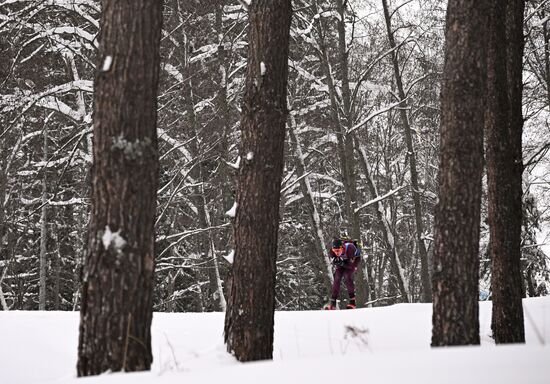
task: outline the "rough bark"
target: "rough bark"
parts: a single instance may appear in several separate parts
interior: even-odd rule
[[[391,16],[389,12],[389,8],[386,0],[382,0],[389,43],[392,50],[391,57],[399,99],[399,112],[404,131],[408,153],[410,176],[414,208],[414,214],[416,226],[416,237],[421,267],[422,302],[431,302],[432,298],[430,278],[427,252],[423,237],[424,229],[422,208],[420,198],[420,190],[418,178],[417,159],[412,138],[412,132],[407,111],[408,104],[406,100],[406,96],[403,84],[402,75],[400,71],[398,52],[391,23]]]
[[[225,322],[225,341],[229,350],[241,361],[271,359],[273,348],[273,327],[274,321],[276,264],[279,216],[280,187],[283,169],[283,155],[287,109],[286,95],[287,89],[289,32],[292,9],[290,0],[254,0],[249,9],[250,20],[248,58],[241,119],[241,163],[238,176],[237,209],[235,221],[235,257]]]
[[[162,17],[162,1],[150,0],[103,1],[97,70],[94,87],[94,125],[92,181],[92,207],[88,238],[88,248],[84,264],[80,329],[77,367],[79,376],[93,375],[108,371],[136,371],[149,369],[152,361],[151,347],[152,293],[154,262],[154,224],[158,175],[158,153],[156,128],[157,106],[157,92],[160,62],[159,48]]]
[[[524,0],[502,0],[494,3],[491,10],[489,44],[487,63],[488,78],[487,91],[486,135],[488,200],[488,219],[490,230],[489,252],[492,263],[492,279],[491,284],[493,308],[492,315],[492,324],[493,336],[496,343],[525,342],[522,301],[521,244],[522,202],[522,130],[523,124],[522,107],[523,14],[525,5]]]
[[[435,211],[433,290],[433,319],[432,346],[479,344],[479,289],[478,285],[479,271],[479,240],[481,185],[483,162],[483,135],[485,104],[486,62],[486,42],[479,37],[487,35],[489,0],[450,0],[447,8],[445,61],[441,97],[441,126],[439,184],[439,202]]]

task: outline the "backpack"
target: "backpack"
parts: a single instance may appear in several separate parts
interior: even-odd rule
[[[353,244],[356,248],[356,250],[353,256],[356,257],[362,256],[361,255],[361,245],[359,241],[358,240],[348,239],[341,239],[343,243],[344,247],[344,252],[347,252],[347,249],[349,244]]]

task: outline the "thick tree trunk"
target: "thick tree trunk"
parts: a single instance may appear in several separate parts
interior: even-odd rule
[[[449,0],[447,13],[445,60],[441,99],[441,125],[439,191],[439,202],[436,208],[435,218],[433,288],[433,321],[432,346],[479,344],[479,290],[478,286],[479,272],[479,242],[481,187],[483,160],[483,132],[485,107],[486,59],[486,42],[479,36],[487,36],[489,0]]]
[[[488,78],[488,103],[486,117],[486,127],[488,198],[488,218],[490,230],[489,252],[492,263],[492,280],[491,284],[493,305],[492,318],[493,337],[497,343],[525,342],[522,300],[523,295],[521,267],[522,181],[523,166],[522,161],[522,77],[524,0],[500,0],[492,6],[487,64]]]
[[[420,257],[422,290],[422,302],[431,302],[432,298],[430,278],[427,252],[423,237],[424,228],[419,186],[416,155],[412,139],[412,132],[407,111],[408,105],[399,66],[398,52],[396,48],[396,44],[391,24],[391,16],[389,12],[389,8],[386,0],[382,0],[389,43],[392,50],[391,56],[400,105],[399,111],[404,130],[408,153],[409,164],[416,228],[416,232],[418,251]]]
[[[108,371],[136,371],[149,369],[152,361],[151,347],[152,293],[154,262],[154,224],[158,175],[158,153],[156,128],[157,106],[157,92],[160,62],[159,48],[162,19],[162,0],[103,1],[103,5],[94,98],[94,161],[92,171],[92,208],[86,259],[84,265],[78,363],[78,376],[96,375]]]
[[[272,359],[275,298],[275,285],[280,193],[284,159],[283,155],[287,109],[286,93],[287,89],[289,32],[292,9],[290,0],[256,0],[251,3],[249,11],[250,16],[248,61],[242,109],[241,124],[242,140],[240,152],[241,160],[238,179],[237,208],[235,223],[235,254],[225,324],[225,339],[228,351],[233,352],[239,361]]]

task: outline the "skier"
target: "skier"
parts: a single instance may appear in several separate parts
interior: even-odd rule
[[[348,239],[335,238],[329,251],[328,256],[331,261],[334,268],[334,281],[332,286],[330,302],[323,309],[332,310],[336,309],[336,302],[339,295],[342,278],[344,278],[349,297],[349,301],[345,309],[356,309],[355,288],[353,279],[353,275],[360,261],[360,249],[356,242]]]

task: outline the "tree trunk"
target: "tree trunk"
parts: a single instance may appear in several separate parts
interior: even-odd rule
[[[223,39],[224,37],[223,11],[225,0],[216,0],[215,20],[216,30],[219,36],[218,47],[218,68],[219,84],[216,99],[216,104],[218,108],[217,120],[217,128],[221,134],[221,139],[218,146],[219,153],[222,159],[228,159],[230,143],[229,142],[231,130],[230,125],[231,120],[230,107],[228,100],[228,53],[225,48]],[[224,165],[219,168],[218,175],[219,183],[222,185],[221,192],[223,207],[230,207],[233,203],[233,198],[232,189],[224,187],[228,180],[233,180],[233,172],[228,166]]]
[[[349,235],[357,239],[361,238],[359,218],[356,212],[357,204],[357,192],[354,154],[353,135],[347,131],[352,128],[354,119],[353,112],[351,106],[351,96],[349,80],[349,76],[348,47],[346,41],[346,25],[345,21],[346,5],[343,0],[336,0],[337,13],[339,13],[338,28],[338,57],[341,81],[341,91],[344,115],[343,119],[340,123],[342,133],[343,145],[345,159],[343,169],[343,180],[346,187],[346,214],[348,225]]]
[[[491,284],[493,308],[492,315],[492,324],[493,336],[496,343],[525,342],[522,301],[521,246],[522,202],[522,130],[523,124],[522,105],[523,14],[525,5],[524,0],[500,0],[492,6],[491,12],[488,56],[487,60],[488,82],[488,103],[486,117],[487,172],[488,194],[488,218],[490,230],[489,252],[492,263],[492,279]]]
[[[439,189],[439,202],[436,208],[434,228],[433,315],[432,346],[479,344],[479,244],[481,185],[483,162],[483,132],[485,107],[486,59],[486,42],[480,36],[487,36],[489,0],[449,0],[447,12],[445,59],[441,98],[441,123]]]
[[[7,242],[8,227],[6,221],[5,203],[6,199],[6,193],[8,177],[7,173],[8,173],[7,145],[4,140],[0,140],[0,260],[8,260],[8,249],[4,247],[4,243]],[[8,267],[7,263],[0,274],[0,302],[2,309],[6,311],[9,310],[2,287],[3,280],[6,274]],[[0,117],[0,122],[3,122],[1,118]]]
[[[361,241],[361,229],[359,215],[356,210],[358,203],[358,198],[356,178],[356,167],[354,155],[354,136],[350,131],[353,126],[354,120],[354,113],[352,109],[349,75],[348,47],[346,40],[346,29],[345,16],[347,4],[347,0],[336,0],[337,11],[340,16],[338,22],[338,53],[341,81],[341,89],[345,120],[340,123],[342,127],[344,152],[343,175],[345,188],[346,208],[346,216],[351,237]],[[365,274],[364,261],[357,269],[356,286],[357,305],[362,306],[367,300],[367,285]]]
[[[399,111],[404,130],[408,153],[410,173],[416,228],[416,235],[421,267],[422,297],[422,302],[431,302],[432,298],[428,259],[427,253],[423,237],[424,229],[422,217],[423,217],[420,196],[420,191],[418,179],[417,162],[416,155],[412,139],[412,132],[407,111],[408,102],[407,104],[402,78],[399,67],[399,60],[394,35],[391,24],[391,17],[386,0],[382,0],[389,43],[392,50],[391,56],[399,99],[400,104]]]
[[[8,178],[7,159],[7,146],[4,140],[0,140],[0,260],[7,259],[7,251],[4,246],[6,240],[7,230],[5,200],[6,202],[6,194]]]
[[[283,155],[287,109],[286,93],[287,89],[289,32],[292,9],[290,0],[255,0],[249,7],[250,20],[248,58],[241,119],[242,140],[240,154],[242,159],[238,177],[237,208],[235,223],[235,255],[227,310],[225,320],[225,339],[228,351],[233,352],[239,361],[272,359],[275,298],[275,287],[280,191],[284,161]]]
[[[42,195],[41,204],[42,202],[40,228],[41,228],[40,239],[39,277],[39,310],[45,311],[46,307],[47,285],[46,287],[47,277],[47,239],[48,235],[47,228],[47,208],[48,204],[47,191],[47,167],[46,164],[43,168],[42,183]],[[48,123],[46,118],[43,130],[43,159],[45,165],[48,161]]]
[[[2,310],[7,311],[10,309],[6,301],[4,293],[2,288],[2,284],[8,269],[8,266],[5,266],[1,274],[0,275],[0,303],[2,307]]]
[[[225,312],[227,308],[227,304],[223,289],[223,283],[220,272],[219,263],[216,254],[216,249],[213,237],[211,233],[209,238],[210,240],[210,256],[213,264],[213,268],[216,281],[216,290],[214,293],[214,299],[217,299],[221,311]]]
[[[157,92],[160,62],[159,48],[162,19],[162,1],[150,0],[136,0],[119,2],[103,2],[99,43],[98,62],[94,88],[94,162],[92,170],[92,207],[86,259],[84,265],[78,363],[78,376],[96,375],[107,371],[136,371],[149,369],[152,361],[151,347],[152,291],[154,264],[154,224],[158,175],[158,154],[156,129],[157,107]]]
[[[62,271],[61,254],[58,249],[54,262],[53,270],[55,274],[54,276],[53,293],[53,308],[56,312],[61,309],[61,275]]]
[[[384,207],[381,201],[378,201],[375,205],[375,214],[380,226],[385,244],[387,245],[390,261],[390,265],[398,286],[403,301],[407,302],[411,301],[411,296],[409,290],[409,283],[405,275],[397,250],[395,238],[389,221],[386,216]],[[359,147],[362,162],[369,191],[373,199],[379,197],[377,189],[368,166],[367,155],[364,149]]]
[[[300,186],[309,215],[310,220],[314,234],[313,233],[314,240],[316,257],[311,257],[320,276],[324,276],[323,281],[327,292],[329,292],[334,279],[331,264],[327,256],[327,252],[325,240],[321,223],[321,219],[313,198],[313,194],[310,182],[308,177],[300,140],[296,131],[296,122],[293,116],[290,116],[290,127],[289,129],[291,141],[295,144],[295,163],[297,171],[297,176],[300,180]]]
[[[547,105],[550,110],[550,31],[548,27],[549,22],[547,18],[546,20],[542,25],[542,29],[544,44],[544,58],[545,72],[544,74],[546,83],[546,87]],[[542,17],[543,19],[546,14],[543,10]]]
[[[204,190],[205,174],[203,167],[203,160],[205,156],[202,150],[204,146],[201,141],[201,136],[195,111],[193,87],[192,77],[190,77],[186,88],[187,110],[194,139],[190,143],[190,148],[197,164],[191,172],[192,177],[198,184],[195,188],[195,193],[190,197],[197,208],[198,224],[200,228],[206,228],[210,227],[210,221],[207,209]],[[201,260],[212,261],[212,264],[206,271],[209,283],[206,287],[206,294],[201,295],[207,300],[200,305],[208,310],[220,311],[225,304],[225,298],[220,301],[215,300],[215,296],[219,293],[223,296],[223,292],[219,292],[217,264],[212,246],[211,231],[205,231],[197,235],[198,239],[197,251],[200,256]],[[185,63],[185,69],[190,70],[188,63]],[[198,273],[201,277],[203,272],[199,270]]]
[[[346,26],[344,21],[346,5],[342,0],[337,0],[336,7],[340,18],[337,29],[338,39],[338,65],[340,69],[342,101],[339,98],[339,94],[332,73],[328,50],[325,39],[325,33],[321,20],[317,24],[317,28],[320,39],[318,52],[320,56],[321,66],[326,78],[331,104],[331,115],[337,139],[337,150],[345,195],[345,228],[343,232],[355,239],[361,240],[361,233],[358,213],[355,212],[357,207],[357,189],[355,171],[353,136],[346,132],[353,126],[353,118],[351,108],[351,96],[348,71],[348,48],[346,44]],[[366,299],[366,284],[363,267],[357,268],[356,286],[357,302],[360,306]],[[319,4],[315,3],[316,9]]]

